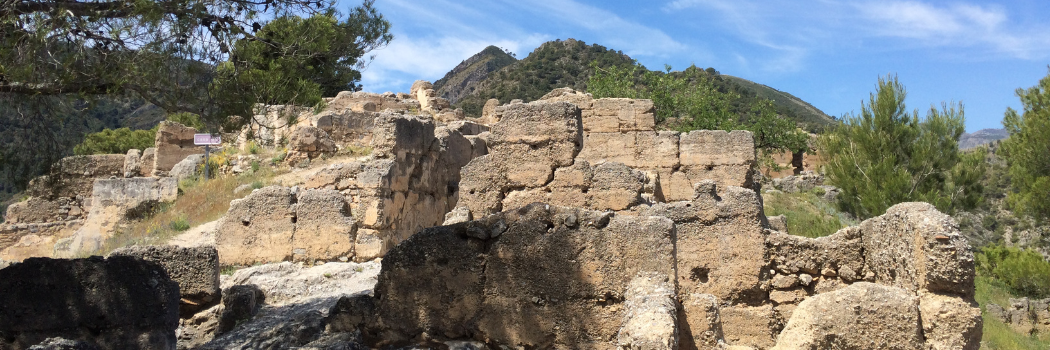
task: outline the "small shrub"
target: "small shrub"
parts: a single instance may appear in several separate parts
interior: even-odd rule
[[[261,146],[257,143],[254,141],[249,141],[246,146],[246,151],[250,154],[258,154],[261,150]]]
[[[1038,251],[1027,249],[1023,250],[1016,248],[996,245],[983,248],[976,256],[978,273],[982,275],[991,277],[1000,281],[1016,294],[1033,298],[1044,298],[1050,296],[1050,265]]]
[[[329,279],[333,277],[331,273],[325,273],[322,275],[326,278],[330,278]]]
[[[256,160],[253,160],[250,165],[252,173],[259,171],[259,170],[261,166],[260,162]]]
[[[826,194],[826,190],[822,187],[816,187],[813,189],[813,193],[818,196],[823,196]]]
[[[263,187],[265,187],[264,186],[263,182],[259,181],[255,181],[251,184],[251,188],[254,190],[255,189],[259,189]]]
[[[177,232],[187,231],[190,227],[190,223],[185,216],[181,216],[169,222],[169,228]]]
[[[228,276],[234,274],[237,270],[238,269],[234,266],[225,266],[220,270],[220,274]]]
[[[274,155],[271,159],[271,164],[276,165],[282,162],[283,162],[287,155],[287,154],[286,150],[281,150],[281,151]]]

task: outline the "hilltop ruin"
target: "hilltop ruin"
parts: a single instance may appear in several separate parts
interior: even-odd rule
[[[902,203],[863,223],[816,240],[778,232],[763,213],[752,134],[745,131],[657,131],[651,100],[599,99],[568,89],[557,89],[538,101],[488,105],[481,120],[466,120],[421,81],[407,94],[340,93],[322,112],[303,111],[289,124],[285,107],[274,107],[239,135],[275,148],[287,140],[287,165],[299,167],[348,147],[370,147],[371,155],[318,167],[292,185],[262,187],[235,201],[216,227],[214,249],[197,252],[132,250],[114,256],[139,256],[163,266],[171,259],[204,259],[177,266],[200,266],[201,273],[168,273],[196,291],[190,298],[200,312],[183,318],[178,342],[187,348],[252,348],[264,340],[278,347],[352,345],[379,348],[447,346],[590,349],[978,349],[981,336],[981,315],[974,298],[974,259],[955,222],[926,203]],[[0,235],[0,259],[55,255],[43,247],[64,239],[85,242],[84,228],[100,206],[131,210],[147,201],[171,200],[168,191],[110,190],[164,183],[176,165],[157,167],[158,162],[193,150],[158,145],[155,151],[92,158],[94,171],[67,171],[75,159],[65,161],[47,176],[69,186],[35,187],[40,194],[7,212],[10,223]],[[340,294],[327,287],[316,295],[303,289],[283,296],[278,288],[306,280],[324,287],[349,280],[358,268],[376,278],[370,292]],[[221,266],[253,266],[223,282],[220,306],[213,277]],[[23,249],[30,236],[53,237],[33,251]],[[0,338],[0,344],[21,348],[30,342]],[[149,178],[131,178],[137,169],[153,169]],[[37,342],[41,330],[20,330]],[[66,233],[43,235],[41,229],[53,227]],[[304,266],[325,269],[322,278]],[[378,272],[362,266],[382,265]]]

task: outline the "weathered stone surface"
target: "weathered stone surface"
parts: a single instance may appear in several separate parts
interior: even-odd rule
[[[481,118],[479,122],[486,125],[490,125],[494,124],[500,121],[496,115],[496,109],[499,105],[499,100],[495,99],[489,99],[484,105],[482,110],[482,114]]]
[[[818,275],[825,270],[836,271],[851,272],[843,275],[852,275],[851,281],[865,274],[865,256],[863,251],[862,238],[863,234],[861,229],[857,227],[848,227],[840,230],[832,235],[813,239],[790,235],[780,232],[770,232],[766,239],[766,248],[769,254],[772,267],[782,274],[787,275],[809,274],[812,281],[812,275]]]
[[[775,178],[772,182],[772,187],[779,190],[789,193],[793,193],[810,191],[819,186],[823,185],[824,181],[824,175],[811,171],[802,171],[800,174],[787,176],[782,178]]]
[[[926,348],[932,350],[943,350],[952,349],[973,350],[980,349],[981,343],[983,322],[980,309],[977,303],[953,296],[938,295],[931,293],[920,293],[919,308]]]
[[[77,341],[66,339],[59,337],[45,339],[42,343],[27,348],[30,350],[100,350],[99,347],[91,343],[84,341]]]
[[[123,177],[124,155],[114,154],[98,155],[75,156],[63,158],[53,165],[49,173],[31,180],[26,189],[26,194],[32,197],[37,197],[49,200],[54,200],[60,197],[70,198],[85,197],[90,197],[94,180],[98,178]]]
[[[333,260],[352,257],[356,227],[348,205],[341,194],[334,190],[307,189],[293,193],[291,188],[272,186],[256,190],[243,199],[234,200],[228,213],[219,221],[216,242],[222,265],[249,265],[262,262]]]
[[[625,293],[625,307],[626,314],[618,334],[617,339],[619,349],[678,349],[677,309],[673,282],[668,275],[657,273],[643,273],[631,280]]]
[[[773,329],[777,321],[775,317],[772,305],[767,304],[756,306],[736,305],[720,308],[720,315],[726,343],[739,346],[748,346],[759,349],[768,349],[776,343],[777,337]]]
[[[958,226],[951,217],[938,211],[928,203],[902,203],[889,208],[885,214],[865,221],[859,226],[863,233],[866,268],[875,274],[875,282],[914,291],[924,290],[970,297],[974,291],[974,260],[970,247],[958,230]]]
[[[116,250],[109,256],[130,256],[157,263],[161,265],[172,280],[178,283],[181,298],[180,313],[183,318],[191,317],[196,312],[212,306],[220,300],[219,272],[219,259],[218,252],[213,246],[195,247],[190,248],[174,246],[133,246]]]
[[[95,257],[86,259],[64,260],[33,258],[0,270],[0,305],[0,348],[23,349],[52,337],[58,337],[87,342],[104,349],[175,349],[175,330],[178,325],[179,288],[177,284],[170,280],[160,265],[130,257],[114,257],[107,259]]]
[[[196,177],[198,168],[204,163],[204,154],[194,154],[186,157],[186,158],[174,165],[169,173],[169,176],[173,177],[177,180],[180,181]],[[212,171],[216,171],[214,168]]]
[[[497,343],[533,347],[612,348],[625,315],[621,304],[631,280],[643,272],[654,272],[664,276],[673,276],[673,225],[668,219],[649,217],[620,217],[590,211],[535,204],[521,209],[488,217],[483,220],[426,229],[399,245],[385,257],[376,291],[378,318],[370,332],[390,341],[414,339],[425,331],[432,337],[455,339],[471,333]]]
[[[796,309],[773,349],[924,349],[923,330],[920,322],[919,299],[912,293],[899,288],[864,282],[859,282],[837,291],[814,296],[802,302]]]
[[[694,294],[687,297],[689,305],[679,309],[679,320],[685,322],[680,324],[680,346],[687,349],[714,350],[722,350],[725,346],[720,310],[720,304],[718,298],[709,294]],[[685,309],[691,310],[687,315]]]
[[[356,112],[345,110],[340,112],[332,111],[326,111],[312,117],[312,124],[318,128],[326,132],[333,141],[346,145],[368,146],[371,142],[374,123],[374,119],[380,114],[373,112]]]
[[[141,173],[142,163],[142,151],[137,149],[129,149],[125,156],[124,167],[123,166],[124,177],[127,178],[142,176],[145,175]]]
[[[235,285],[227,289],[223,293],[222,298],[223,310],[216,330],[216,336],[233,330],[236,325],[249,321],[259,310],[263,304],[265,298],[262,291],[257,286],[248,284],[249,285]]]
[[[192,154],[204,154],[204,147],[194,145],[194,135],[198,130],[178,123],[167,121],[162,121],[159,125],[155,140],[155,147],[154,162],[152,172],[154,176],[167,174],[176,164]]]
[[[325,154],[331,154],[336,152],[337,148],[334,142],[323,129],[311,126],[302,126],[294,130],[291,134],[289,140],[287,161],[294,164],[305,159],[313,159]]]
[[[143,150],[142,156],[140,160],[140,166],[139,173],[143,176],[151,176],[155,165],[156,149],[155,147],[150,147]]]

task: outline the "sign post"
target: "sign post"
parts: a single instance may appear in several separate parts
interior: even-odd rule
[[[219,135],[207,134],[194,134],[194,145],[205,145],[205,154],[204,163],[205,167],[204,172],[204,179],[206,182],[209,177],[209,163],[210,145],[221,145],[221,138]]]

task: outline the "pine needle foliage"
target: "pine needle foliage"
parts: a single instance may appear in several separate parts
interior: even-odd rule
[[[879,79],[877,89],[862,106],[861,113],[843,116],[842,121],[819,139],[818,146],[828,160],[824,170],[829,181],[843,190],[839,203],[843,210],[861,218],[867,218],[881,214],[892,205],[903,202],[916,201],[929,202],[942,211],[951,213],[958,208],[974,208],[981,200],[981,179],[985,173],[984,151],[960,153],[957,142],[964,131],[964,114],[962,104],[942,104],[940,110],[931,106],[925,118],[920,118],[917,110],[909,112],[905,104],[906,91],[895,75]]]
[[[1010,107],[1005,114],[1003,124],[1010,136],[1001,143],[1002,157],[1007,161],[1012,189],[1007,196],[1007,203],[1018,212],[1028,215],[1040,221],[1050,218],[1050,74],[1040,80],[1039,84],[1028,89],[1018,89],[1016,93],[1024,105],[1022,114]]]

